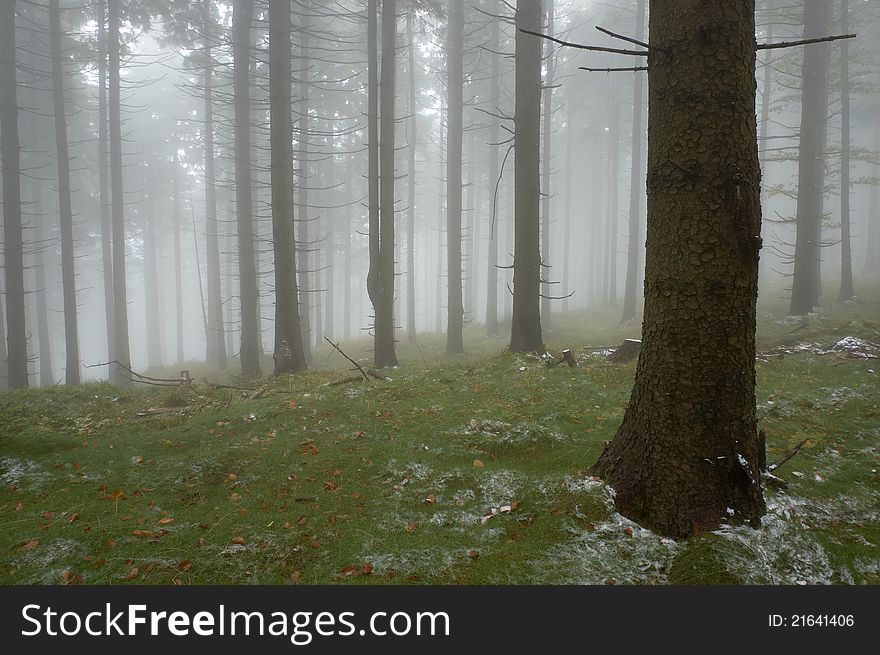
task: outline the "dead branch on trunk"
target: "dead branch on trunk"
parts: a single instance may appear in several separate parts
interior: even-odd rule
[[[766,50],[793,47],[801,46],[805,45],[835,41],[839,40],[856,38],[857,34],[847,34],[845,35],[838,35],[800,40],[775,43],[763,43],[756,46],[756,50]]]

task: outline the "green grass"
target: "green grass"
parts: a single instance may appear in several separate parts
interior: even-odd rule
[[[617,326],[617,309],[555,316],[550,349],[575,348],[580,366],[547,368],[537,357],[503,353],[504,339],[486,339],[475,326],[466,334],[467,356],[445,357],[441,335],[422,335],[416,344],[400,343],[401,368],[388,372],[390,379],[326,387],[348,364],[327,348],[315,353],[316,369],[303,375],[248,382],[260,395],[213,387],[201,381],[191,388],[121,390],[102,384],[0,393],[0,583],[164,584],[169,583],[394,583],[596,583],[678,584],[880,583],[879,361],[800,352],[758,363],[758,410],[772,462],[804,438],[808,445],[779,471],[789,488],[766,491],[769,510],[760,529],[734,525],[679,543],[660,538],[616,514],[608,489],[586,473],[621,421],[635,366],[612,364],[589,350],[638,334],[638,325]],[[850,304],[832,307],[801,322],[786,321],[780,304],[761,307],[760,347],[814,343],[826,348],[846,334],[880,342],[878,293]],[[342,344],[352,357],[369,357],[368,341]]]

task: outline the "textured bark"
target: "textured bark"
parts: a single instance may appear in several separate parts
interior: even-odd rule
[[[627,322],[637,318],[639,296],[638,285],[640,266],[641,234],[641,218],[640,211],[643,197],[644,163],[642,144],[644,120],[644,96],[645,78],[642,73],[635,73],[633,85],[633,109],[631,146],[630,198],[628,224],[627,255],[627,265],[623,307],[621,322]],[[645,14],[646,4],[645,0],[636,0],[636,25],[635,38],[643,42],[645,31]]]
[[[413,13],[407,12],[408,53],[409,105],[408,172],[407,243],[407,338],[413,342],[416,338],[415,281],[416,274],[415,259],[415,216],[416,156],[418,129],[418,109],[416,105],[415,44]]]
[[[515,231],[512,316],[510,350],[517,352],[543,351],[540,308],[541,257],[539,247],[540,146],[541,78],[541,40],[520,30],[541,31],[541,1],[532,2],[518,4],[516,14],[516,84],[515,135],[516,160],[515,165]]]
[[[292,207],[293,155],[292,149],[291,82],[290,0],[270,0],[269,9],[270,41],[270,97],[272,218],[275,288],[275,342],[274,347],[275,375],[306,369],[300,323],[296,278],[295,249],[290,232],[293,224]]]
[[[841,120],[841,188],[840,201],[841,223],[841,284],[837,301],[851,300],[855,295],[853,280],[852,253],[851,242],[850,189],[850,115],[849,40],[843,40],[840,44],[840,72]],[[840,0],[840,34],[849,34],[849,0]]]
[[[204,51],[206,66],[204,73],[204,133],[206,233],[207,298],[208,330],[206,352],[206,362],[223,371],[227,365],[221,286],[219,243],[219,225],[217,219],[217,207],[213,107],[213,54],[212,50],[213,32],[213,20],[211,14],[212,0],[202,0],[202,28],[205,40]]]
[[[18,115],[16,84],[15,0],[8,0],[0,5],[0,89],[4,89],[0,95],[0,150],[2,154],[4,238],[4,259],[6,292],[7,346],[8,386],[12,388],[25,388],[29,386],[28,375],[24,280]]]
[[[826,138],[829,50],[828,44],[815,44],[805,47],[802,74],[802,91],[800,136],[798,162],[798,186],[796,220],[796,240],[794,258],[794,271],[789,314],[794,315],[806,315],[819,305],[821,254],[821,228],[823,208],[824,154]],[[804,7],[804,39],[824,36],[831,21],[832,4],[825,0],[806,0]]]
[[[650,9],[650,42],[665,50],[652,53],[649,64],[648,221],[643,339],[633,392],[621,426],[593,469],[615,489],[615,503],[620,513],[661,534],[681,538],[716,528],[730,513],[736,519],[756,523],[765,510],[760,481],[760,456],[755,414],[755,328],[760,219],[760,174],[757,151],[754,0],[734,3],[725,0],[668,2],[653,0]]]
[[[70,169],[64,96],[64,78],[61,42],[62,31],[59,4],[59,0],[50,0],[49,6],[50,32],[50,44],[52,68],[52,90],[56,148],[61,235],[62,279],[65,334],[66,369],[65,379],[67,384],[80,384],[80,373],[79,342],[78,338],[74,257],[73,220],[71,197]]]
[[[109,104],[109,131],[113,278],[114,306],[114,341],[115,351],[113,359],[118,363],[112,371],[112,380],[119,385],[126,384],[131,381],[130,373],[123,367],[130,367],[130,360],[125,259],[125,227],[121,119],[120,76],[120,6],[114,2],[108,2]]]
[[[97,12],[98,34],[98,158],[102,263],[104,301],[108,361],[112,360],[115,354],[114,323],[115,319],[113,286],[112,233],[108,171],[108,112],[107,89],[107,66],[106,5],[105,0],[99,0]],[[112,378],[112,370],[108,370],[108,377]]]
[[[233,4],[233,28],[234,114],[235,135],[234,141],[236,202],[241,314],[241,337],[240,356],[242,373],[249,375],[260,375],[260,334],[258,322],[259,300],[258,284],[255,265],[251,158],[249,60],[250,33],[253,16],[253,0],[235,0]]]
[[[489,204],[490,209],[488,245],[486,324],[486,332],[489,337],[499,337],[498,312],[498,244],[499,238],[498,205],[501,196],[494,194],[499,175],[499,153],[500,121],[494,117],[490,119],[488,177],[491,194]],[[490,52],[486,53],[491,58],[489,103],[492,108],[500,106],[500,61],[499,54],[500,30],[499,21],[493,19],[490,23]]]
[[[464,312],[462,286],[462,201],[463,83],[464,15],[463,0],[452,0],[449,5],[447,44],[447,105],[447,223],[447,282],[448,288],[446,353],[451,354],[463,353],[463,320]]]
[[[552,126],[552,105],[555,70],[555,59],[552,42],[548,40],[545,44],[547,51],[545,59],[546,73],[543,91],[543,140],[541,193],[541,243],[542,279],[545,280],[542,286],[541,311],[542,330],[548,332],[552,330],[550,298],[552,291],[550,280],[550,244],[551,240],[550,229],[552,152],[551,146]],[[546,34],[554,36],[554,0],[545,0],[546,18]]]

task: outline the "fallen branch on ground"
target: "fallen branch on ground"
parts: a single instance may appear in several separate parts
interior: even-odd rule
[[[779,460],[773,464],[769,465],[766,470],[770,472],[774,471],[789,461],[800,451],[803,446],[807,443],[808,439],[805,439],[796,446],[790,450]]]

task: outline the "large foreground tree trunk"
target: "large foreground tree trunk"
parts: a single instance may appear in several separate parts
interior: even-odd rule
[[[541,261],[539,246],[540,148],[541,79],[541,40],[520,30],[541,31],[541,1],[531,2],[518,4],[516,14],[516,43],[515,178],[515,229],[512,320],[510,350],[517,352],[543,351],[543,345],[539,299],[540,295]]]
[[[652,53],[649,70],[648,222],[643,340],[631,399],[620,428],[593,469],[615,489],[615,504],[621,513],[658,533],[679,538],[715,528],[729,516],[755,523],[765,510],[760,480],[760,457],[755,412],[755,328],[760,219],[760,175],[757,151],[754,0],[733,3],[726,0],[669,2],[653,0],[650,7],[650,43],[665,50]]]
[[[15,0],[6,0],[0,8],[0,110],[0,137],[2,153],[3,182],[4,252],[6,295],[8,386],[12,388],[24,388],[29,386],[27,360],[27,340],[25,320],[25,306],[19,141],[16,81]]]

